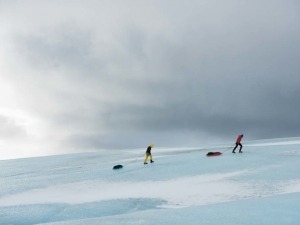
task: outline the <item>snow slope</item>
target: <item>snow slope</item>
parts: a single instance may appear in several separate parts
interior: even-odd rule
[[[93,224],[142,224],[153,225],[163,224],[167,225],[182,224],[188,225],[197,224],[208,224],[212,225],[227,224],[255,225],[260,224],[284,225],[289,224],[300,225],[300,138],[290,138],[288,139],[262,140],[244,143],[244,154],[231,154],[232,147],[221,146],[208,149],[201,148],[187,149],[167,149],[153,148],[154,164],[143,165],[144,149],[116,151],[104,151],[89,153],[0,161],[0,224],[70,224],[74,225]],[[220,156],[214,157],[206,157],[207,151],[220,151],[224,153]],[[122,164],[125,168],[118,170],[111,170],[115,164]]]

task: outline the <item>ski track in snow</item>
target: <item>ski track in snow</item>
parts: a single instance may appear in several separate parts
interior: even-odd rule
[[[280,141],[270,142],[262,143],[248,144],[243,145],[245,146],[257,147],[270,146],[281,146],[294,145],[298,145],[300,144],[300,140],[288,140],[284,141]]]

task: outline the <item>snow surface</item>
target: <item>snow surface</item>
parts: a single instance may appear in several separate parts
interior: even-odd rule
[[[244,143],[244,153],[231,154],[232,147],[220,146],[213,148],[165,149],[156,148],[152,150],[155,163],[143,166],[143,161],[145,149],[140,149],[116,151],[107,151],[23,159],[0,161],[0,225],[17,224],[67,224],[82,225],[91,224],[112,225],[119,224],[174,225],[178,224],[190,225],[194,224],[221,225],[233,224],[248,225],[265,225],[300,225],[300,138],[290,138],[288,139],[263,140]],[[207,151],[220,151],[224,153],[220,156],[212,157],[206,157]],[[112,170],[113,165],[122,164],[124,168],[117,170]]]

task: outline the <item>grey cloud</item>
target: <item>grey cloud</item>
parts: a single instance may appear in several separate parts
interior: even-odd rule
[[[238,133],[244,133],[246,137],[254,139],[290,136],[298,136],[300,131],[298,117],[300,109],[297,103],[300,87],[298,80],[300,48],[298,38],[300,33],[299,16],[295,9],[299,8],[297,1],[251,1],[230,1],[226,4],[220,1],[192,1],[188,4],[173,0],[172,5],[157,1],[144,3],[149,5],[149,10],[144,6],[128,7],[126,4],[114,11],[114,3],[105,9],[115,13],[103,20],[106,14],[102,14],[101,2],[94,6],[99,9],[99,16],[88,5],[79,1],[91,15],[84,19],[79,19],[67,10],[67,19],[56,18],[54,24],[24,33],[15,30],[13,44],[24,61],[25,75],[21,79],[17,73],[10,80],[15,81],[21,93],[30,90],[25,96],[27,100],[23,105],[27,110],[35,112],[56,130],[65,131],[61,144],[83,149],[109,147],[126,147],[149,144],[149,139],[165,145],[185,145],[201,143],[205,140],[233,140]],[[40,105],[45,99],[49,104]]]
[[[76,28],[70,28],[70,26],[64,26],[51,31],[44,30],[44,33],[40,33],[23,36],[19,34],[16,34],[14,40],[17,51],[21,53],[24,59],[31,65],[35,65],[36,69],[40,68],[40,70],[54,69],[62,69],[66,68],[72,71],[80,70],[81,72],[88,67],[90,71],[98,64],[91,54],[92,44],[92,34],[87,30],[83,30]],[[77,73],[69,73],[76,77]]]
[[[0,135],[2,138],[2,140],[7,139],[23,139],[27,137],[27,133],[25,129],[12,118],[0,115]]]

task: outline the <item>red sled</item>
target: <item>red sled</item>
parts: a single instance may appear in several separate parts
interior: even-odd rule
[[[219,156],[223,153],[219,152],[208,152],[207,155],[208,157],[215,156]]]

